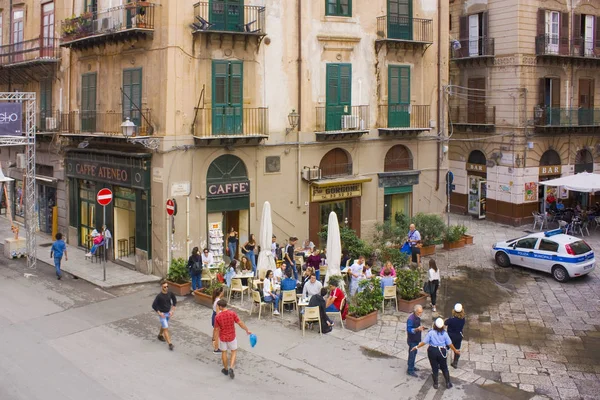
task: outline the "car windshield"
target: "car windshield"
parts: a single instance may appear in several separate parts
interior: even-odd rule
[[[590,251],[592,251],[591,247],[585,242],[581,240],[580,241],[576,241],[570,244],[571,249],[572,249],[575,254],[575,255],[579,255],[584,254]]]

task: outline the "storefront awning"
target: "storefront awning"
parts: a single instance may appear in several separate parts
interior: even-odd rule
[[[312,182],[312,185],[319,187],[337,186],[342,185],[361,183],[368,182],[372,181],[372,178],[364,176],[360,176],[345,177],[325,179],[322,179]]]

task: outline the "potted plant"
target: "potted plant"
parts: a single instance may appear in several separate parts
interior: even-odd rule
[[[397,290],[398,310],[409,313],[413,311],[414,306],[418,304],[425,305],[427,301],[427,295],[422,292],[423,279],[421,278],[421,274],[419,270],[413,269],[400,268],[396,270],[397,275],[396,282]]]
[[[224,286],[224,284],[217,280],[213,280],[210,285],[204,288],[204,287],[193,292],[194,300],[195,298],[196,303],[200,304],[212,309],[213,303],[212,298],[213,292],[219,288]]]
[[[443,219],[438,214],[430,214],[418,213],[413,220],[414,223],[421,236],[422,247],[421,248],[421,256],[429,256],[435,253],[435,246],[440,242],[445,226]]]
[[[175,294],[180,296],[184,296],[190,293],[191,289],[191,284],[189,272],[187,265],[187,261],[183,258],[179,258],[171,260],[171,265],[169,271],[167,275],[167,280],[171,291]]]
[[[465,245],[473,245],[474,243],[474,237],[471,235],[469,235],[466,233],[468,229],[465,225],[460,225],[461,231],[461,235],[465,242]]]
[[[359,282],[359,292],[349,301],[349,312],[346,321],[346,328],[356,332],[360,330],[365,329],[376,324],[378,311],[382,307],[383,295],[379,281],[375,276],[370,279],[366,279]]]
[[[462,237],[462,230],[461,226],[457,225],[453,225],[446,228],[444,232],[443,245],[444,249],[449,250],[456,249],[464,247],[465,243],[464,239]]]

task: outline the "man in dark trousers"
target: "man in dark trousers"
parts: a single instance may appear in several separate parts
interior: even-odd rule
[[[414,347],[418,346],[421,341],[421,332],[425,329],[421,324],[421,320],[420,318],[423,312],[423,309],[421,305],[416,305],[412,314],[408,317],[407,324],[407,330],[406,328],[408,346],[409,350],[407,374],[414,377],[418,376],[415,371],[419,370],[415,367],[416,355],[416,351],[411,351]]]
[[[168,285],[166,281],[164,281],[161,286],[161,292],[156,297],[152,305],[152,309],[158,314],[161,325],[161,328],[157,338],[161,341],[167,341],[170,350],[173,350],[174,346],[171,342],[171,340],[168,328],[168,324],[170,319],[173,315],[176,308],[177,300],[175,295],[168,290]]]
[[[295,246],[297,242],[297,237],[290,237],[287,245],[285,249],[284,261],[286,265],[286,271],[290,271],[294,274],[294,279],[298,280],[298,273],[297,268],[295,264]]]

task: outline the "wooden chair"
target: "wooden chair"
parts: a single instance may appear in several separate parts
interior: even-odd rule
[[[344,298],[341,303],[341,309],[340,311],[326,311],[326,315],[330,316],[334,316],[339,317],[341,326],[342,326],[342,329],[345,329],[344,324],[344,322],[342,318],[342,314],[341,310],[345,309],[344,308],[346,303],[346,299]]]
[[[272,313],[274,309],[274,307],[273,302],[268,303],[263,301],[260,296],[259,292],[255,290],[252,290],[252,303],[250,311],[250,316],[251,316],[255,305],[259,306],[258,307],[259,321],[261,317],[261,315],[262,307],[270,305],[272,309]]]
[[[211,272],[208,268],[203,268],[201,278],[202,286],[205,287],[204,282],[207,281],[209,286],[215,278]]]
[[[320,333],[322,336],[321,322],[319,309],[318,305],[314,307],[305,307],[304,312],[302,319],[302,327],[303,337],[305,333],[305,326],[307,322],[318,322]]]
[[[297,295],[295,290],[286,290],[281,292],[282,294],[282,299],[280,303],[281,305],[281,315],[283,319],[283,305],[286,304],[294,304],[296,310],[298,313],[298,308]]]
[[[385,313],[385,308],[384,308],[386,299],[387,300],[394,300],[396,304],[396,310],[398,310],[398,304],[396,290],[396,286],[395,285],[391,286],[388,286],[384,287],[384,289],[383,294],[384,298],[382,302],[382,312]]]
[[[325,266],[320,266],[319,272],[320,274],[320,279],[323,283],[324,282],[327,272],[328,268],[325,264]]]
[[[246,290],[250,296],[250,290],[248,286],[243,286],[240,278],[233,278],[231,282],[231,287],[229,291],[229,297],[228,301],[230,301],[232,292],[240,292],[241,294],[241,303],[243,303],[243,295]]]

